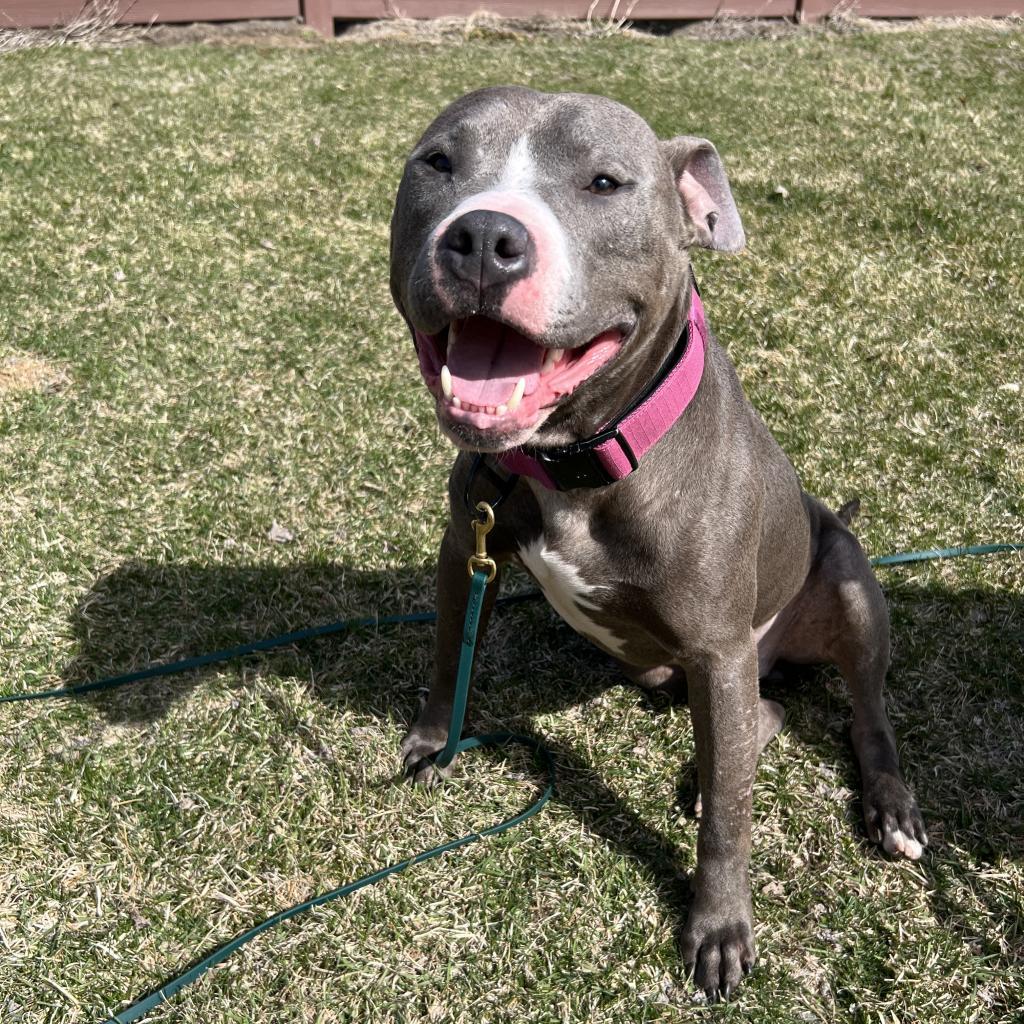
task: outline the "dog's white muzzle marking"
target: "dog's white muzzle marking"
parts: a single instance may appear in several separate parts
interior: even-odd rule
[[[486,210],[506,214],[523,223],[531,238],[535,261],[531,274],[511,286],[502,306],[502,315],[518,328],[540,337],[546,332],[558,313],[570,302],[576,283],[577,261],[564,227],[550,206],[535,188],[537,167],[525,137],[513,145],[499,179],[485,190],[468,196],[443,218],[433,230],[428,244],[434,254],[448,226],[465,214],[477,210]],[[443,293],[444,285],[435,259],[433,270],[436,288]]]

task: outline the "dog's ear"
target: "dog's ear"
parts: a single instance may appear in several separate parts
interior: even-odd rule
[[[721,158],[711,142],[703,138],[688,136],[679,136],[661,143],[675,179],[677,189],[696,231],[697,244],[709,249],[731,252],[740,252],[745,244],[745,235]]]

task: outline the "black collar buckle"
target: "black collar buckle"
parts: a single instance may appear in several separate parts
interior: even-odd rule
[[[611,475],[595,449],[609,440],[614,440],[629,460],[632,470],[637,468],[638,462],[629,444],[619,431],[617,425],[614,425],[582,442],[554,449],[528,449],[527,453],[541,465],[558,490],[564,491],[579,488],[593,488],[602,487],[615,482],[616,478]]]

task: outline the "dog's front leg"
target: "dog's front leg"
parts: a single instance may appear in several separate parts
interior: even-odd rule
[[[712,1000],[730,995],[753,964],[755,957],[749,877],[751,838],[752,790],[758,752],[758,690],[756,646],[751,639],[737,642],[724,653],[720,649],[686,668],[703,807],[698,836],[694,897],[683,935],[683,954],[687,965],[693,969],[695,982]]]
[[[443,771],[433,765],[429,758],[443,749],[447,741],[452,708],[464,620],[470,589],[467,561],[473,550],[470,529],[458,532],[450,523],[442,541],[438,565],[434,673],[426,701],[418,717],[400,745],[406,773],[417,783],[434,783]],[[497,577],[486,589],[477,636],[482,637],[493,608],[499,582]]]

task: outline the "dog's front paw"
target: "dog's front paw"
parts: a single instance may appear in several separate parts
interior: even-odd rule
[[[729,998],[739,985],[743,976],[751,970],[756,958],[750,904],[739,900],[734,908],[729,908],[729,900],[723,900],[709,910],[699,898],[690,911],[683,935],[682,951],[687,968],[692,972],[695,983],[713,1003],[720,998]]]
[[[863,798],[864,818],[869,838],[892,856],[918,860],[929,842],[923,819],[914,797],[907,785],[898,777],[880,774],[865,787]]]
[[[400,749],[406,777],[415,784],[434,785],[449,773],[450,765],[443,769],[435,765],[430,758],[440,752],[447,742],[448,730],[443,726],[434,726],[416,722],[402,741]]]

